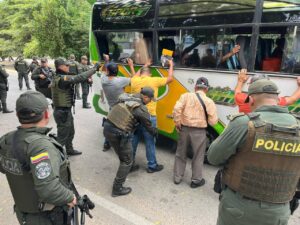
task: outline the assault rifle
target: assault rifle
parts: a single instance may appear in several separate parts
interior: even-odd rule
[[[95,204],[91,201],[87,195],[80,196],[74,184],[72,182],[71,187],[77,199],[77,204],[75,207],[73,214],[73,224],[75,225],[79,225],[78,216],[78,209],[80,210],[81,214],[80,225],[84,225],[85,223],[85,214],[88,215],[92,220],[93,216],[90,214],[90,210],[92,210],[95,208]]]
[[[40,80],[40,87],[43,88],[48,88],[49,85],[52,81],[53,72],[52,69],[48,68],[50,69],[48,71],[41,67],[40,70],[42,75],[43,74],[46,78],[42,80]]]

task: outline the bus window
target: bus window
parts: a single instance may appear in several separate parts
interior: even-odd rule
[[[163,48],[171,50],[174,52],[173,56],[176,66],[209,69],[235,70],[237,69],[249,67],[250,49],[250,44],[252,28],[250,27],[243,27],[239,28],[234,28],[206,29],[162,31],[159,32],[159,58]],[[238,44],[239,48],[238,54],[229,54],[235,49]]]
[[[105,54],[109,54],[111,60],[118,62],[125,62],[127,58],[132,58],[136,64],[145,64],[152,56],[152,32],[109,32],[105,34],[96,34],[97,40],[101,55]]]
[[[258,70],[274,72],[280,72],[283,59],[284,59],[284,50],[287,43],[287,37],[288,27],[281,26],[283,27],[261,27],[260,32],[257,49],[256,60],[255,65],[255,69]]]
[[[282,68],[281,69],[283,72],[300,74],[300,28],[297,26],[293,26],[288,29],[288,34],[286,37],[286,44],[284,49],[283,58]]]
[[[263,11],[262,18],[262,22],[265,23],[287,22],[300,22],[300,4],[299,0],[264,0]]]
[[[160,28],[175,27],[200,26],[227,24],[248,23],[252,23],[254,14],[256,4],[256,0],[233,0],[224,2],[218,1],[206,1],[184,0],[186,1],[178,0],[160,0],[159,12],[158,25]]]

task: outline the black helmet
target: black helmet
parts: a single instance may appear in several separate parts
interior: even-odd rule
[[[117,76],[118,72],[118,65],[115,63],[110,63],[106,66],[108,73],[108,75],[111,76]]]

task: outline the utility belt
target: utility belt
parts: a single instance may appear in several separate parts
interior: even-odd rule
[[[132,138],[132,134],[130,133],[128,133],[118,128],[112,123],[107,119],[104,122],[104,128],[108,131],[113,134],[117,137],[121,139],[120,146],[124,145],[125,144]]]
[[[27,217],[31,215],[41,216],[45,218],[47,218],[51,221],[53,225],[71,225],[72,215],[72,209],[69,209],[66,205],[65,207],[57,206],[52,209],[53,210],[47,211],[41,211],[37,213],[28,213],[20,211],[14,205],[15,212],[20,213],[22,218],[22,224],[26,225],[27,223]]]

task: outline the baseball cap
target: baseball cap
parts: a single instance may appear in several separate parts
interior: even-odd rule
[[[142,88],[140,93],[143,95],[144,95],[152,99],[154,98],[154,90],[150,87],[145,87],[143,88]]]
[[[264,74],[256,74],[252,76],[249,83],[250,84],[258,80],[265,79],[269,80],[270,79],[268,75]]]
[[[106,67],[109,74],[110,75],[117,75],[118,73],[118,65],[116,63],[112,62],[111,62],[107,64]]]
[[[248,96],[246,100],[245,99],[245,103],[248,103],[249,101],[249,96],[255,94],[267,93],[272,94],[276,94],[278,95],[280,93],[278,88],[276,84],[270,80],[268,79],[259,79],[261,80],[257,80],[249,85],[248,92]]]
[[[69,63],[65,58],[60,57],[60,58],[55,59],[55,62],[54,63],[56,68],[57,68],[62,65],[67,65],[68,67]]]
[[[201,77],[197,79],[196,83],[196,87],[204,88],[208,88],[209,86],[208,79],[204,77]]]
[[[43,57],[42,59],[41,57],[41,62],[44,63],[48,62],[47,58]]]
[[[35,91],[28,91],[20,95],[16,102],[16,111],[19,118],[27,120],[33,119],[40,116],[48,107],[50,103],[42,93]]]

